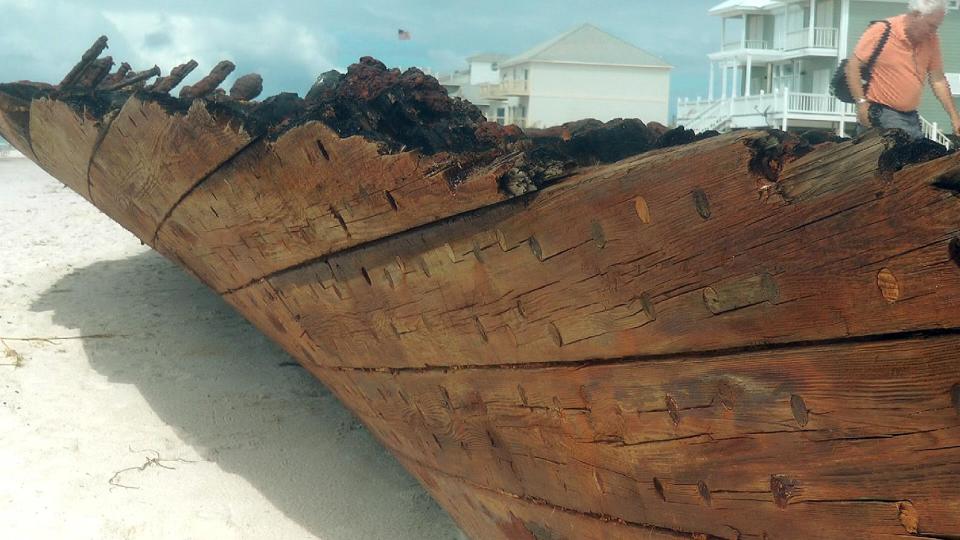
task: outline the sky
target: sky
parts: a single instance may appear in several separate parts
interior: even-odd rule
[[[341,71],[364,55],[374,56],[390,67],[421,67],[439,73],[466,68],[466,57],[486,51],[514,55],[579,25],[588,22],[673,64],[671,98],[705,96],[709,66],[706,55],[719,47],[720,20],[706,13],[718,0],[490,0],[482,1],[299,0],[270,2],[245,0],[121,0],[85,1],[39,0],[0,0],[0,82],[31,80],[58,83],[99,35],[109,36],[108,54],[118,63],[127,61],[138,71],[157,65],[166,73],[176,65],[194,58],[201,65],[186,82],[201,78],[221,59],[231,60],[238,66],[234,76],[255,72],[264,76],[264,97],[284,90],[304,95],[319,74],[332,68]],[[410,41],[397,40],[398,28],[411,32]]]

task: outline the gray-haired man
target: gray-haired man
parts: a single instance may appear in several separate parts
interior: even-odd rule
[[[849,87],[857,105],[857,118],[862,127],[900,128],[916,139],[924,137],[918,112],[925,80],[929,80],[934,93],[950,116],[955,134],[960,134],[960,117],[954,104],[950,88],[945,76],[939,38],[937,32],[946,15],[947,0],[909,0],[909,12],[886,20],[889,24],[889,36],[885,43],[881,43],[888,25],[875,23],[862,36],[848,62],[846,73]],[[866,95],[860,77],[861,69],[880,44],[882,49],[875,63]]]

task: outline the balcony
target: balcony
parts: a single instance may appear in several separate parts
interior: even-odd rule
[[[807,48],[838,49],[838,43],[839,29],[826,27],[815,27],[812,32],[812,36],[809,28],[794,31],[786,33],[785,45],[784,50],[793,50]]]
[[[770,50],[774,49],[773,45],[770,41],[762,40],[747,40],[742,42],[741,41],[729,42],[723,44],[722,50],[726,51],[743,49],[747,49]]]
[[[505,80],[498,84],[487,84],[481,85],[480,92],[481,97],[487,99],[505,99],[511,96],[529,96],[529,81],[525,80]]]
[[[722,43],[721,52],[745,51],[746,50],[776,52],[790,52],[802,49],[820,49],[837,50],[839,43],[839,29],[830,27],[815,27],[811,33],[810,28],[805,28],[779,34],[773,42],[766,40],[742,40],[730,41]]]

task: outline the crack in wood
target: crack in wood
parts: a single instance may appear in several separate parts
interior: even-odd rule
[[[119,116],[120,110],[117,109],[104,116],[101,122],[105,122],[98,133],[89,158],[86,169],[87,188],[88,200],[94,205],[93,198],[91,172],[94,160],[98,153],[103,142],[107,136],[109,131],[113,125],[113,121]]]
[[[414,373],[431,371],[492,370],[506,369],[515,370],[540,370],[560,367],[574,369],[580,369],[586,367],[620,365],[644,362],[668,361],[678,359],[712,359],[738,355],[746,353],[783,351],[840,345],[849,345],[898,341],[910,339],[930,339],[942,337],[960,336],[960,328],[928,328],[894,333],[860,335],[851,335],[823,340],[810,340],[774,343],[719,349],[711,349],[610,358],[596,358],[583,360],[512,363],[470,364],[448,364],[419,367],[362,367],[340,366],[317,366],[323,369],[362,372]]]
[[[214,167],[197,181],[178,198],[164,214],[158,223],[152,236],[152,245],[156,246],[160,232],[175,210],[189,197],[218,172],[226,166],[234,161],[248,149],[261,140],[263,136],[255,136],[247,143],[241,147],[233,154]],[[246,285],[248,286],[267,278],[267,276],[263,276],[252,281]]]

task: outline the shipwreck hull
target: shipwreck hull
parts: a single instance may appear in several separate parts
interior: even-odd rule
[[[143,240],[206,283],[334,391],[474,538],[823,538],[960,537],[960,199],[957,195],[960,155],[921,160],[893,134],[809,146],[781,134],[742,131],[570,172],[534,193],[505,192],[501,178],[523,161],[523,152],[508,152],[469,167],[458,153],[387,150],[364,136],[343,136],[321,121],[303,122],[275,135],[258,130],[203,98],[176,105],[145,91],[131,92],[107,114],[90,111],[52,93],[27,98],[0,90],[0,136]]]

